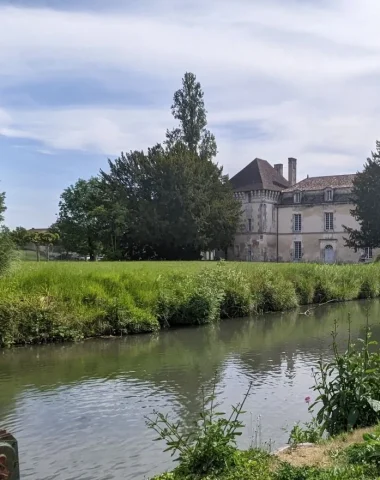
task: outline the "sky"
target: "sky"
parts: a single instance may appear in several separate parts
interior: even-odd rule
[[[257,156],[272,163],[284,163],[285,176],[288,156],[298,158],[298,177],[357,172],[363,165],[380,136],[380,2],[376,0],[26,0],[0,0],[0,191],[6,191],[6,224],[13,228],[20,225],[30,228],[47,227],[55,221],[60,193],[79,178],[88,178],[107,168],[107,158],[117,158],[121,151],[144,149],[164,139],[166,129],[176,125],[170,111],[174,91],[181,87],[181,80],[186,70],[195,73],[204,90],[210,130],[215,134],[218,146],[217,161],[231,177]]]

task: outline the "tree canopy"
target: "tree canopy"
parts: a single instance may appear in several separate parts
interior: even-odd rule
[[[53,227],[53,231],[58,231],[63,247],[68,251],[84,255],[89,255],[93,260],[101,250],[101,237],[100,228],[101,218],[104,212],[104,208],[101,202],[101,186],[98,178],[93,177],[88,180],[80,179],[74,184],[65,189],[61,195],[61,199],[59,203],[59,212],[57,220]]]
[[[224,249],[229,245],[236,230],[241,205],[234,199],[227,177],[223,175],[222,168],[205,160],[179,142],[169,150],[165,150],[159,145],[148,150],[147,154],[137,151],[124,154],[114,161],[109,161],[109,173],[102,171],[101,176],[110,191],[117,192],[119,205],[123,205],[125,216],[128,220],[124,233],[124,245],[130,258],[150,258],[154,257],[170,259],[183,258],[181,259],[199,258],[201,250]]]
[[[365,164],[362,172],[357,173],[353,182],[352,199],[354,207],[350,212],[359,225],[359,229],[344,227],[345,231],[349,236],[345,239],[346,245],[356,251],[367,247],[376,248],[380,247],[380,219],[379,215],[380,203],[380,142],[376,142],[376,151],[372,153],[372,158],[368,158]]]
[[[179,121],[179,126],[171,131],[168,130],[166,134],[166,144],[169,149],[178,142],[184,143],[192,153],[196,153],[205,159],[211,160],[217,153],[217,147],[215,137],[210,131],[206,129],[207,123],[207,113],[204,102],[204,93],[200,84],[193,73],[186,72],[182,80],[182,88],[178,90],[174,93],[173,104],[171,108],[173,117]]]

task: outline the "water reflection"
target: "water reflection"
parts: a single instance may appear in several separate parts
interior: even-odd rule
[[[210,391],[215,374],[217,379],[217,393],[224,409],[241,400],[251,380],[254,387],[247,404],[246,427],[241,446],[248,447],[251,441],[257,415],[262,415],[263,440],[275,439],[278,444],[285,443],[288,434],[282,428],[308,418],[304,397],[310,394],[311,368],[321,355],[328,355],[334,319],[340,326],[339,342],[343,348],[346,341],[347,317],[351,313],[353,336],[362,335],[367,312],[374,326],[374,335],[380,338],[378,322],[380,303],[376,301],[318,307],[310,317],[295,312],[265,316],[255,320],[236,320],[223,322],[216,326],[176,330],[157,335],[93,341],[56,346],[31,347],[2,351],[0,359],[0,424],[13,432],[19,440],[23,478],[54,479],[137,479],[161,470],[170,465],[168,456],[161,453],[162,445],[151,441],[153,435],[145,426],[144,416],[156,409],[181,417],[187,424],[191,423],[200,407],[202,387]]]

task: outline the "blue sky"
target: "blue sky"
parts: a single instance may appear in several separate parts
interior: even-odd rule
[[[378,27],[380,4],[377,0],[234,0],[87,0],[0,0],[0,190],[7,193],[6,223],[10,226],[45,227],[54,221],[61,191],[80,177],[87,178],[95,174],[122,151],[145,148],[163,139],[166,129],[174,125],[170,112],[173,93],[179,87],[185,70],[194,72],[203,86],[210,128],[216,135],[219,153],[217,159],[231,176],[256,156],[286,165],[288,156],[298,157],[298,176],[349,173],[359,170],[380,136],[380,35]]]

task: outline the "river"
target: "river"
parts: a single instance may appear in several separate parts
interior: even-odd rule
[[[314,395],[310,388],[313,383],[312,368],[321,356],[329,357],[334,319],[338,321],[340,343],[345,344],[347,333],[347,317],[351,313],[353,336],[362,335],[368,310],[375,337],[380,338],[379,318],[380,302],[372,301],[320,306],[310,317],[296,312],[266,315],[255,319],[228,320],[213,326],[167,331],[157,335],[133,336],[129,338],[90,340],[75,344],[24,347],[0,351],[0,428],[6,428],[18,438],[22,478],[38,480],[119,480],[144,479],[171,466],[170,455],[162,453],[165,444],[151,441],[156,435],[146,427],[144,417],[156,410],[170,414],[172,419],[181,418],[187,426],[193,421],[201,406],[202,389],[209,393],[215,378],[217,396],[224,410],[241,400],[251,381],[254,386],[246,404],[245,428],[239,444],[246,448],[256,441],[274,443],[273,449],[286,443],[291,426],[298,420],[305,421],[309,419],[305,397]]]

